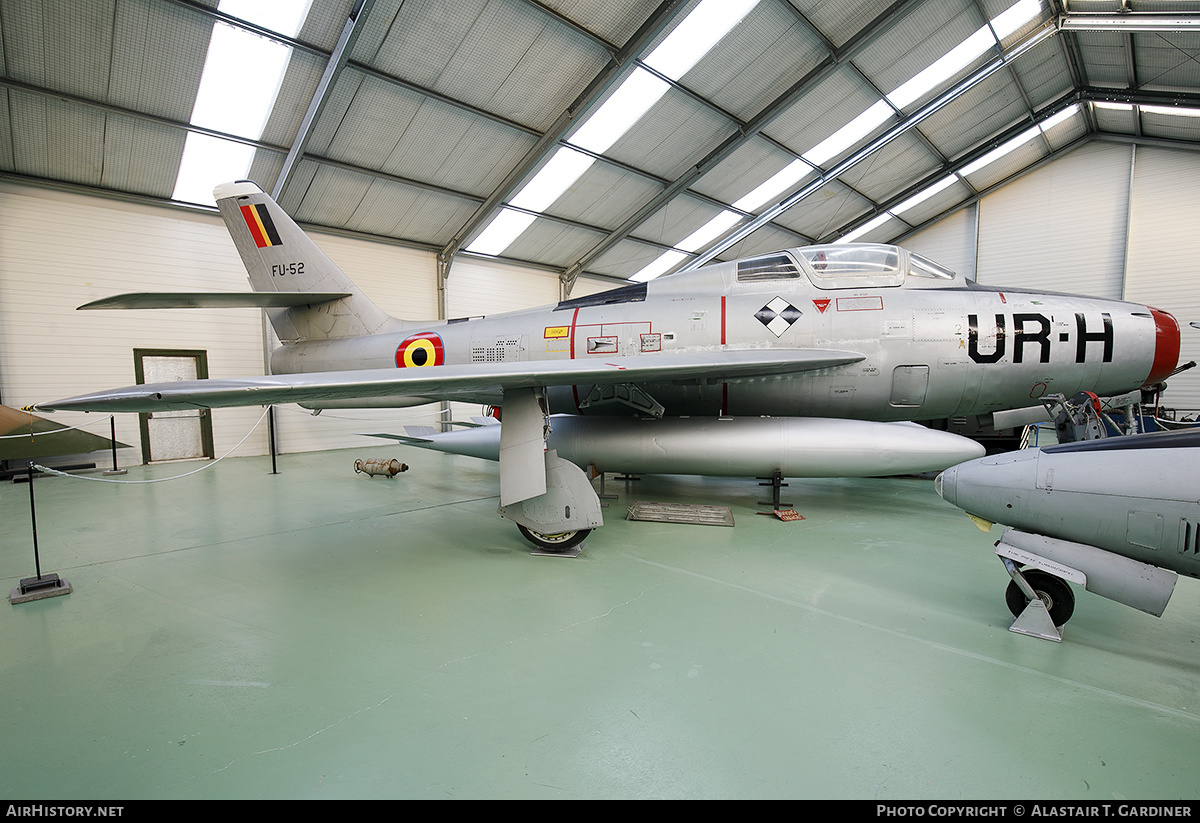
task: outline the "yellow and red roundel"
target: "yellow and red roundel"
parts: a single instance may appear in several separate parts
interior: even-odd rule
[[[423,333],[406,338],[398,347],[396,353],[396,367],[413,367],[443,365],[444,360],[444,353],[443,344],[440,336],[434,333]]]

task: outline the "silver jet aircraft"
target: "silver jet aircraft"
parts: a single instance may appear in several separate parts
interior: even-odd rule
[[[983,454],[975,442],[906,421],[942,419],[1026,406],[1048,392],[1117,394],[1158,382],[1176,366],[1179,328],[1171,315],[1142,305],[1086,297],[983,287],[899,247],[873,244],[817,245],[728,262],[525,311],[461,320],[414,322],[391,318],[372,303],[267,194],[245,180],[216,187],[217,204],[249,273],[254,294],[122,295],[86,308],[148,308],[246,305],[265,308],[282,344],[271,355],[271,375],[130,386],[37,405],[42,410],[147,412],[296,402],[308,408],[399,407],[448,400],[499,406],[504,423],[478,436],[493,438],[500,477],[500,509],[535,545],[564,550],[602,523],[600,503],[580,464],[602,471],[807,476],[867,476],[937,470]],[[554,431],[585,445],[555,449]]]
[[[1196,469],[1200,448],[1200,428],[1094,439],[980,458],[944,470],[935,481],[935,488],[946,501],[966,511],[985,532],[998,522],[1007,525],[994,549],[1012,578],[1005,598],[1015,618],[1011,630],[1056,641],[1074,609],[1074,594],[1067,580],[1099,595],[1161,617],[1179,574],[1200,578],[1200,484]]]

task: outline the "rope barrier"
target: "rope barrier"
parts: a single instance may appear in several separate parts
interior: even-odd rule
[[[124,484],[145,484],[172,481],[193,475],[212,467],[227,457],[243,445],[260,425],[270,411],[270,406],[268,406],[255,424],[239,442],[223,455],[195,470],[171,477],[145,480],[121,480],[72,474],[49,468],[35,463],[34,468],[41,472],[58,476],[91,481]]]

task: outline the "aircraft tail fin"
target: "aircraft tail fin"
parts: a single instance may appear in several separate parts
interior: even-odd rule
[[[214,195],[221,215],[247,270],[254,292],[346,294],[339,299],[319,304],[266,309],[279,340],[286,342],[309,339],[330,339],[379,333],[400,327],[401,323],[375,306],[276,202],[256,184],[250,181],[237,181],[216,186]]]

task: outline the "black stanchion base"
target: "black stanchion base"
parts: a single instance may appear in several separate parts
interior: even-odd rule
[[[15,604],[64,595],[71,593],[71,587],[67,580],[61,578],[56,574],[49,574],[39,577],[22,578],[19,586],[12,589],[10,593],[10,603]]]

